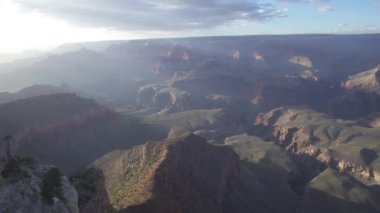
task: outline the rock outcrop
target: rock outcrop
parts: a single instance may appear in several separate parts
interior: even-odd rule
[[[367,71],[359,73],[355,75],[349,76],[347,80],[343,82],[342,83],[342,87],[349,90],[354,90],[366,92],[370,93],[372,92],[377,94],[380,95],[380,66],[377,66],[377,67]]]
[[[228,146],[217,146],[209,144],[203,139],[191,134],[158,142],[150,142],[132,149],[115,151],[104,156],[93,163],[90,169],[99,171],[103,178],[99,178],[94,185],[104,184],[110,207],[114,212],[163,212],[167,213],[176,212],[280,212],[287,210],[294,209],[294,204],[288,203],[289,197],[280,192],[276,193],[269,190],[270,186],[263,176],[248,163],[241,163],[238,155]],[[89,202],[82,205],[82,210],[89,209],[93,203]],[[280,201],[275,205],[271,205],[272,200]],[[94,195],[104,192],[101,188]],[[79,189],[80,197],[82,196]],[[85,174],[82,178],[86,178]]]
[[[79,213],[78,202],[78,195],[74,187],[70,183],[67,177],[63,176],[61,177],[60,196],[54,196],[51,203],[48,202],[43,195],[43,189],[45,180],[48,173],[52,166],[36,165],[32,167],[24,168],[23,173],[20,177],[11,177],[4,179],[0,178],[0,212],[25,213],[23,212],[38,213],[44,212],[55,213]]]
[[[380,184],[380,169],[379,164],[380,146],[377,139],[380,137],[380,132],[375,129],[365,127],[352,121],[348,121],[335,119],[325,114],[314,111],[304,107],[282,107],[263,114],[259,115],[256,121],[256,129],[267,137],[275,140],[278,145],[286,150],[294,156],[301,157],[304,163],[308,161],[313,165],[308,168],[310,175],[317,174],[326,167],[330,167],[342,172],[347,172],[359,181],[365,184]]]
[[[313,65],[311,60],[307,57],[303,56],[292,56],[289,58],[289,62],[295,64],[306,67],[307,68],[312,68]]]
[[[141,107],[149,109],[154,110],[161,114],[166,113],[178,112],[183,111],[192,107],[192,98],[189,92],[170,87],[166,87],[163,85],[145,85],[139,89],[138,93],[137,102]]]

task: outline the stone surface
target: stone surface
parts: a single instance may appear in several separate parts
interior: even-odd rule
[[[53,213],[79,213],[78,202],[78,195],[74,187],[69,182],[67,177],[63,176],[62,181],[62,199],[55,197],[52,205],[48,203],[42,198],[41,191],[44,177],[52,166],[45,166],[39,165],[34,168],[26,169],[27,177],[23,178],[7,178],[6,180],[2,179],[0,182],[0,212],[25,213],[25,212],[36,213],[42,213],[46,212]]]

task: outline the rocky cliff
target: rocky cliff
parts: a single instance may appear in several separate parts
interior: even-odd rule
[[[92,176],[90,171],[97,171],[98,177],[93,180],[93,185],[97,192],[80,204],[84,212],[90,212],[85,209],[91,209],[94,204],[93,200],[102,195],[106,194],[106,199],[102,199],[102,203],[108,204],[110,209],[116,212],[203,212],[282,212],[284,209],[288,211],[295,208],[295,198],[293,193],[285,187],[283,191],[274,192],[269,190],[274,182],[268,181],[251,162],[242,163],[239,157],[230,146],[217,146],[209,144],[203,139],[191,134],[156,142],[149,142],[129,150],[121,150],[112,152],[95,161],[89,170],[81,176],[81,180]],[[79,198],[89,194],[79,190]],[[271,200],[279,201],[276,205],[271,205]],[[278,184],[283,183],[281,179],[276,179]],[[75,186],[82,189],[83,183]],[[269,176],[270,172],[265,174]]]
[[[307,57],[303,56],[292,56],[289,58],[289,62],[295,64],[306,67],[307,68],[312,68],[313,65],[311,60]]]
[[[21,166],[22,173],[17,176],[15,176],[4,178],[0,177],[0,212],[25,213],[23,212],[38,213],[44,212],[55,213],[79,213],[78,202],[78,195],[74,187],[70,183],[67,177],[63,176],[59,178],[59,193],[50,195],[46,185],[49,178],[47,174],[55,167],[40,165],[27,166],[29,167]]]
[[[347,80],[343,82],[342,83],[342,87],[349,90],[355,90],[367,92],[371,92],[376,93],[380,95],[380,65],[368,71],[367,71],[359,73],[355,75],[349,76]]]
[[[380,133],[375,129],[366,127],[353,121],[335,119],[325,114],[314,111],[304,107],[285,107],[275,109],[269,112],[259,115],[255,124],[258,131],[270,138],[276,141],[279,146],[282,147],[295,156],[310,162],[313,166],[309,166],[308,171],[316,169],[310,173],[319,174],[319,170],[330,167],[342,172],[346,172],[350,174],[359,181],[365,184],[374,185],[380,184],[380,177],[379,156],[380,147],[378,140]]]

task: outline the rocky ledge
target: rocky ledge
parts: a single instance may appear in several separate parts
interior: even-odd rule
[[[0,212],[25,213],[23,212],[36,213],[46,212],[53,213],[78,213],[78,195],[74,187],[70,183],[67,177],[62,175],[57,168],[52,166],[40,165],[36,165],[28,166],[20,165],[18,174],[5,172],[8,169],[3,168],[2,176],[0,179]]]

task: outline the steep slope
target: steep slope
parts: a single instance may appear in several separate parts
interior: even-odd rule
[[[377,112],[380,107],[380,96],[376,93],[372,92],[368,92],[357,90],[341,90],[333,96],[326,102],[322,108],[324,112],[326,112],[338,118],[347,119],[358,119],[362,117],[369,116],[369,115]]]
[[[357,119],[377,112],[380,107],[380,75],[379,66],[370,70],[353,75],[349,76],[346,80],[342,81],[340,91],[339,91],[327,101],[326,107],[325,111],[330,113],[338,117],[348,119]]]
[[[297,208],[297,198],[292,187],[289,183],[296,180],[299,175],[299,171],[294,163],[290,158],[286,151],[277,146],[275,143],[265,141],[258,137],[243,134],[225,138],[225,145],[232,147],[239,156],[241,160],[241,167],[250,168],[252,178],[258,178],[262,184],[261,186],[256,186],[255,191],[260,192],[261,200],[252,200],[252,202],[263,203],[269,202],[264,199],[268,199],[271,203],[276,203],[280,211],[287,212],[294,212]],[[259,198],[255,196],[254,198]]]
[[[97,193],[107,193],[110,207],[116,212],[243,212],[275,212],[290,211],[292,204],[286,202],[292,200],[283,193],[272,193],[266,190],[270,187],[265,181],[261,181],[260,174],[255,174],[253,169],[247,165],[241,164],[238,156],[230,147],[209,145],[204,139],[194,135],[186,135],[179,137],[158,142],[150,142],[132,149],[115,151],[107,154],[93,163],[92,170],[97,170],[100,174],[93,185],[98,189]],[[91,198],[87,198],[87,203],[81,204],[82,210],[91,209],[88,205],[93,205],[92,200],[100,195],[96,194]],[[76,185],[79,191],[80,197],[85,194],[82,185]],[[283,200],[275,205],[271,204],[273,199],[278,201]],[[82,178],[86,179],[86,173]],[[108,199],[103,199],[104,203]]]
[[[332,107],[332,110],[336,112],[334,114],[344,118],[355,118],[369,116],[375,114],[379,112],[380,104],[380,66],[379,66],[367,71],[358,73],[358,74],[349,76],[346,80],[341,83],[341,86],[343,90],[340,94],[337,94],[335,98],[329,101],[329,103]]]
[[[55,94],[50,95],[34,97],[0,105],[0,130],[3,134],[8,133],[12,134],[15,140],[11,141],[12,151],[16,154],[20,154],[33,157],[38,161],[43,163],[54,164],[66,172],[72,172],[85,166],[98,157],[105,153],[114,149],[122,147],[127,148],[133,145],[143,142],[148,139],[154,138],[156,134],[144,125],[140,125],[139,122],[131,118],[126,119],[102,106],[99,105],[92,100],[84,99],[72,94]],[[135,129],[145,130],[152,135],[143,135]],[[6,148],[2,142],[1,149]],[[130,138],[130,141],[126,141],[125,138]]]

